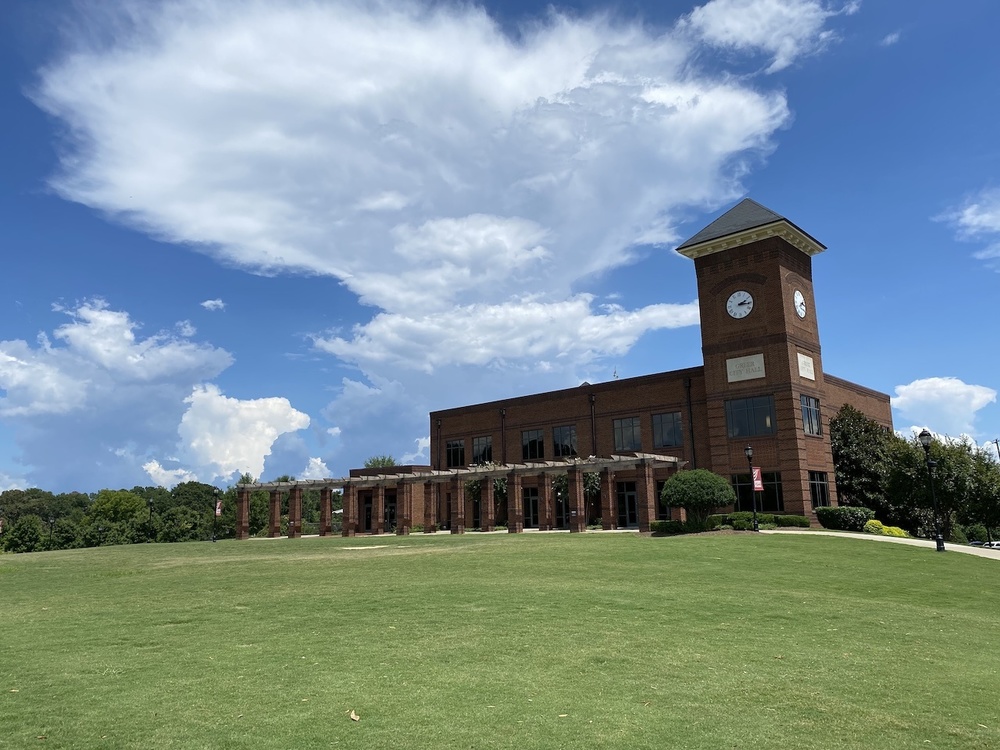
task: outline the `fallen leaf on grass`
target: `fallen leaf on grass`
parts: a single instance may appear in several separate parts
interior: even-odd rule
[[[16,693],[20,691],[17,689],[11,689],[10,692],[12,693]]]
[[[568,714],[561,714],[560,713],[559,718],[563,718],[568,717]]]
[[[356,722],[360,720],[360,718],[353,709],[349,712],[349,716],[351,720]]]

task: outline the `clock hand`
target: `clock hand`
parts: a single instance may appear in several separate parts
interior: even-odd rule
[[[752,304],[751,300],[747,299],[746,299],[742,301],[736,304],[740,305],[743,305]]]

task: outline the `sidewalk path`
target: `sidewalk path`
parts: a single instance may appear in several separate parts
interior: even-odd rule
[[[936,543],[932,540],[893,537],[853,532],[787,529],[761,530],[761,534],[789,534],[822,535],[882,542],[888,542],[933,548]],[[946,552],[957,552],[1000,560],[1000,549],[975,547],[967,545],[949,543],[945,542]]]

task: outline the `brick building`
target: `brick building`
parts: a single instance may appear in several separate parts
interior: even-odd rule
[[[680,468],[704,468],[732,479],[739,509],[751,508],[752,485],[745,447],[753,446],[753,465],[761,468],[764,491],[758,494],[759,510],[815,516],[815,506],[837,504],[828,422],[844,404],[850,404],[890,430],[892,425],[889,396],[824,373],[813,290],[812,258],[827,248],[787,219],[747,198],[676,249],[695,263],[700,308],[703,366],[431,412],[431,466],[352,471],[349,479],[320,481],[319,487],[344,489],[344,534],[408,531],[415,524],[429,531],[444,527],[458,533],[468,528],[490,529],[506,520],[508,530],[568,528],[579,532],[594,522],[606,529],[629,527],[647,530],[652,519],[681,518],[680,510],[664,507],[658,500],[661,483]],[[494,478],[507,479],[507,502],[495,503]],[[600,476],[599,492],[585,493],[585,474],[595,472]],[[468,486],[479,487],[478,497],[466,495]]]

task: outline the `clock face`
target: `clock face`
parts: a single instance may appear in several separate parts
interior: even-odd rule
[[[794,309],[799,318],[804,318],[806,314],[806,305],[804,297],[801,291],[795,290],[793,297],[793,303]]]
[[[750,293],[744,290],[739,290],[732,293],[728,299],[726,306],[727,311],[730,316],[736,319],[740,319],[746,317],[751,311],[753,307],[753,299]]]

